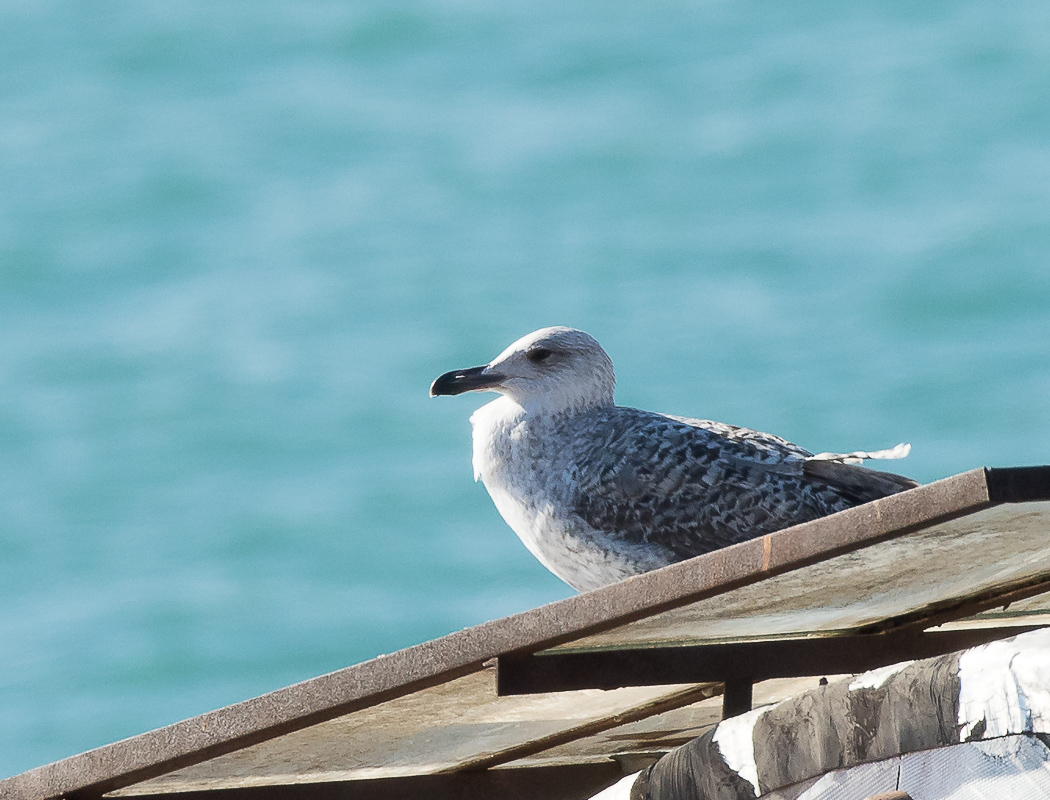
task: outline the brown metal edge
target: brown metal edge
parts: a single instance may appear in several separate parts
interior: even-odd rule
[[[507,653],[533,652],[600,632],[828,558],[991,506],[984,469],[976,469],[842,512],[635,577],[622,582],[498,620],[491,621],[207,713],[49,764],[0,781],[0,796],[14,800],[43,800],[69,795],[94,796],[206,760],[476,671],[489,659]]]

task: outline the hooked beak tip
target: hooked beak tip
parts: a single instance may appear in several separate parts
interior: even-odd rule
[[[446,396],[452,396],[471,391],[482,391],[491,389],[498,385],[506,376],[489,370],[489,366],[485,365],[468,369],[451,371],[440,376],[430,385],[429,397]]]

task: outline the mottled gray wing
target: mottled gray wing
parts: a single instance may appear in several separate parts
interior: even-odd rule
[[[804,469],[809,452],[778,437],[720,423],[671,417],[620,407],[598,419],[577,442],[574,512],[590,526],[631,544],[658,543],[680,560],[831,513],[854,504],[845,500],[825,482],[808,477]]]

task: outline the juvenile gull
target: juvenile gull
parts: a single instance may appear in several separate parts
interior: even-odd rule
[[[665,415],[614,405],[614,365],[597,341],[586,333],[565,326],[540,329],[516,341],[487,365],[449,372],[433,381],[430,396],[453,395],[471,391],[494,391],[502,395],[472,414],[474,480],[481,479],[500,513],[530,551],[551,571],[575,589],[584,591],[917,486],[908,478],[855,465],[864,459],[905,457],[911,448],[905,443],[884,451],[814,454],[780,437],[723,423]]]

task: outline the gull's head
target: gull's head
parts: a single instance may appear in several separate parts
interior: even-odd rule
[[[612,361],[597,341],[582,331],[566,327],[547,327],[529,334],[516,341],[487,365],[448,372],[436,379],[430,387],[430,396],[453,395],[471,391],[496,391],[529,410],[555,412],[613,405],[615,378]]]

